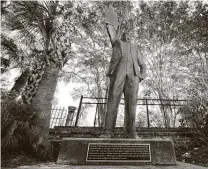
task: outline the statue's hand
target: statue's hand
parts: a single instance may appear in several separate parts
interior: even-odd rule
[[[146,76],[146,74],[145,73],[141,73],[141,74],[140,78],[144,80]]]
[[[140,76],[139,76],[141,80],[141,81],[145,79],[146,75],[146,71],[142,69],[141,71],[140,69]]]
[[[119,18],[118,21],[120,24],[123,22],[123,18]]]
[[[144,78],[140,78],[140,82],[144,80]]]

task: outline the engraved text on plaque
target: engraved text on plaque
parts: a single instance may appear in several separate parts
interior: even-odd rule
[[[126,144],[112,143],[89,143],[88,146],[88,150],[86,160],[88,162],[134,162],[151,162],[150,148],[150,144],[134,144],[130,143]]]

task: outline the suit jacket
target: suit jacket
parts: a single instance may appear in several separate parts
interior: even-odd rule
[[[135,75],[141,78],[142,79],[144,79],[146,75],[146,67],[144,63],[142,54],[141,53],[138,48],[138,47],[131,45],[131,55],[133,62],[133,66]],[[107,73],[107,77],[108,76],[112,75],[121,58],[123,54],[123,52],[122,52],[124,48],[123,47],[123,42],[119,39],[118,39],[113,43],[112,44],[113,48],[112,55],[109,68]]]

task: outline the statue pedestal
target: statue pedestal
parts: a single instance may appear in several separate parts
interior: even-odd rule
[[[60,151],[57,163],[61,164],[80,165],[144,165],[148,164],[157,165],[176,165],[176,159],[173,141],[169,139],[116,139],[94,138],[67,138],[62,140],[63,142]]]

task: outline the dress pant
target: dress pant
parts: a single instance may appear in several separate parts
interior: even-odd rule
[[[138,76],[135,75],[131,53],[129,50],[124,50],[127,52],[123,54],[123,55],[121,59],[115,69],[113,73],[110,77],[110,82],[108,95],[107,106],[107,110],[105,120],[105,124],[104,129],[113,132],[116,124],[118,109],[122,93],[124,93],[125,108],[124,127],[124,135],[127,137],[134,137],[135,131],[135,120],[137,101],[138,88],[140,80]]]

